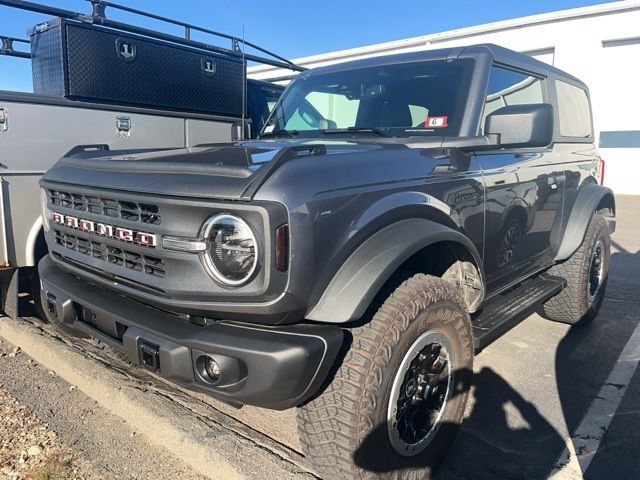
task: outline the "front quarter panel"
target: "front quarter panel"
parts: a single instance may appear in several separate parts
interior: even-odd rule
[[[289,212],[291,241],[290,293],[307,302],[309,313],[325,292],[332,280],[359,246],[385,227],[409,219],[424,219],[435,225],[442,226],[466,239],[472,249],[481,257],[484,231],[484,193],[481,172],[473,157],[467,157],[463,169],[452,170],[450,156],[443,150],[427,152],[402,146],[372,148],[368,145],[367,150],[296,159],[286,164],[273,175],[254,198],[281,202],[286,205]],[[390,273],[386,267],[378,271],[377,278],[369,279],[372,286],[385,281]],[[352,319],[362,308],[355,308],[342,320]],[[400,255],[401,244],[400,240],[394,253]],[[416,231],[413,236],[420,240],[421,232]]]

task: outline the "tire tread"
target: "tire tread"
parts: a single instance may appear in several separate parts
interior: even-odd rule
[[[584,238],[580,246],[569,259],[552,267],[548,272],[550,275],[562,278],[567,282],[567,286],[559,293],[545,302],[542,306],[541,315],[550,320],[571,325],[590,320],[597,312],[592,313],[587,303],[586,292],[591,249],[599,236],[605,235],[608,240],[608,224],[601,214],[595,213],[591,220]]]
[[[365,471],[354,464],[353,455],[363,438],[375,426],[369,423],[376,406],[376,395],[383,381],[383,370],[390,360],[395,346],[410,323],[425,306],[436,301],[451,301],[466,312],[462,298],[453,286],[442,279],[422,274],[418,274],[408,279],[389,296],[370,322],[352,330],[353,342],[333,380],[322,394],[299,409],[297,413],[299,435],[303,451],[311,458],[318,472],[325,478],[345,480],[377,478],[373,473]],[[469,330],[468,334],[471,339],[470,323],[466,321]]]

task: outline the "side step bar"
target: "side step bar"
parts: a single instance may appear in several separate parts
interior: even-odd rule
[[[491,299],[485,304],[483,309],[476,317],[472,318],[474,341],[474,349],[477,351],[481,350],[533,313],[537,306],[562,290],[565,285],[563,280],[556,278],[547,278],[540,276],[523,282],[517,286]]]

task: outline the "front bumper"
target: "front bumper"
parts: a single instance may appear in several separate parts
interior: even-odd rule
[[[43,307],[50,320],[60,322],[79,332],[101,340],[124,355],[133,363],[156,371],[162,376],[186,388],[207,393],[224,401],[276,409],[284,409],[300,405],[320,388],[335,361],[343,341],[343,332],[339,327],[324,325],[295,325],[283,327],[268,327],[219,321],[205,326],[193,324],[180,317],[115,294],[89,283],[66,271],[46,256],[39,264],[39,272],[42,284]],[[213,357],[220,367],[220,379],[215,383],[208,380],[199,367],[198,359],[203,356]]]

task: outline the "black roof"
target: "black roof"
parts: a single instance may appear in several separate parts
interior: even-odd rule
[[[555,67],[540,61],[528,55],[494,44],[476,44],[474,45],[428,50],[372,57],[343,62],[326,66],[314,68],[299,75],[308,76],[366,67],[418,61],[441,60],[458,58],[489,57],[491,60],[543,75],[556,77],[585,88],[585,84],[575,77]]]

